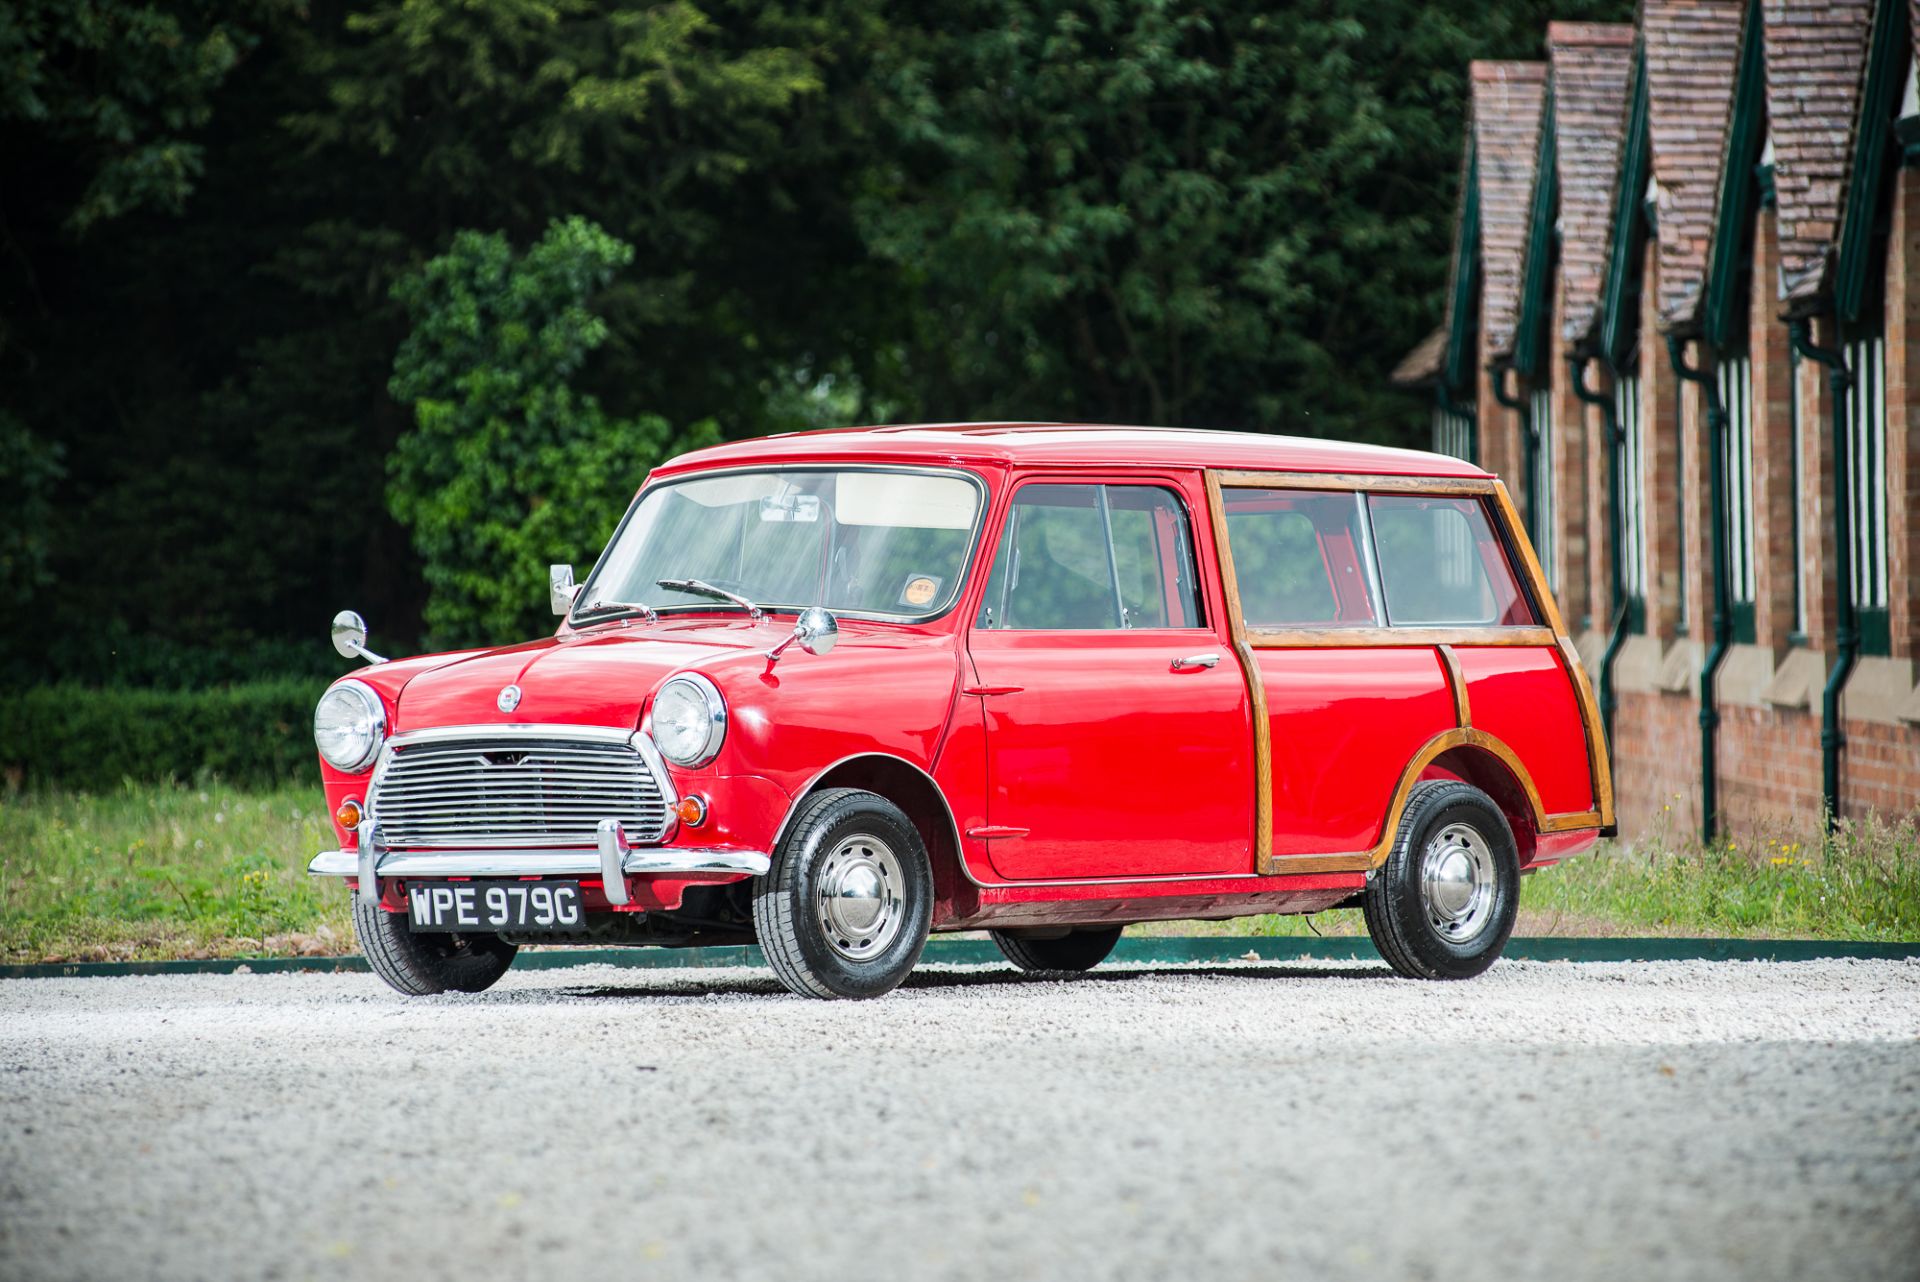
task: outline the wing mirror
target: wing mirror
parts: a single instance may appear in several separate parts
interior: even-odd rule
[[[779,660],[783,652],[796,642],[811,655],[826,655],[837,645],[839,631],[836,616],[824,607],[814,606],[804,610],[799,614],[792,634],[765,655],[770,666]]]
[[[334,617],[330,629],[332,643],[337,652],[344,657],[350,658],[359,657],[372,664],[384,663],[386,659],[365,648],[368,632],[364,619],[356,612],[344,609]]]
[[[549,585],[551,610],[557,616],[565,616],[570,612],[582,586],[575,583],[572,564],[555,564],[549,566]]]

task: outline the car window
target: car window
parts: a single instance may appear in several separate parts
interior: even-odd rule
[[[1191,628],[1202,626],[1190,533],[1185,512],[1177,496],[1163,487],[1031,484],[1015,492],[975,625],[984,628],[1019,630],[1090,630],[1149,627]]]
[[[1495,534],[1479,499],[1377,495],[1367,499],[1390,625],[1529,625],[1537,618],[1521,590],[1506,551]]]
[[[1357,499],[1351,492],[1228,487],[1222,493],[1243,619],[1249,628],[1376,626],[1379,621],[1362,554],[1364,539]]]

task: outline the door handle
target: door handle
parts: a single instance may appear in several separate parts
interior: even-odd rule
[[[1220,662],[1221,656],[1217,653],[1205,653],[1173,659],[1170,665],[1171,672],[1179,672],[1213,668]]]

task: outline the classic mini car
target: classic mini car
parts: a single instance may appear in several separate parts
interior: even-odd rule
[[[902,982],[932,932],[986,928],[1014,967],[1065,976],[1101,962],[1128,923],[1360,907],[1378,951],[1402,975],[1461,979],[1491,966],[1511,933],[1522,875],[1589,848],[1614,823],[1609,769],[1593,696],[1536,560],[1499,480],[1455,458],[1384,448],[1224,432],[1014,424],[815,431],[684,454],[651,473],[585,582],[555,565],[549,585],[558,632],[527,644],[385,662],[371,653],[358,615],[334,620],[335,647],[370,664],[326,691],[314,727],[339,846],[314,858],[310,871],[350,881],[360,942],[374,971],[405,994],[486,989],[526,942],[682,945],[756,941],[787,988],[818,997],[874,997]]]

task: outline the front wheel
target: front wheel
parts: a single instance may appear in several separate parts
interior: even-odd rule
[[[930,862],[920,835],[902,810],[877,794],[853,789],[828,789],[806,800],[775,855],[770,870],[755,882],[752,914],[760,945],[777,978],[795,994],[825,998],[866,998],[882,995],[900,984],[918,961],[930,931],[934,893]]]
[[[1512,931],[1518,908],[1520,878],[1515,842],[1504,815],[1487,795],[1463,782],[1429,780],[1416,785],[1403,812],[1391,855],[1370,879],[1362,897],[1363,914],[1374,945],[1396,972],[1411,978],[1465,979],[1486,971],[1499,956]]]
[[[507,972],[518,948],[495,934],[461,934],[415,933],[410,929],[407,914],[387,912],[358,891],[353,892],[353,920],[359,945],[372,971],[397,991],[408,996],[423,996],[452,991],[473,993],[488,989]]]

